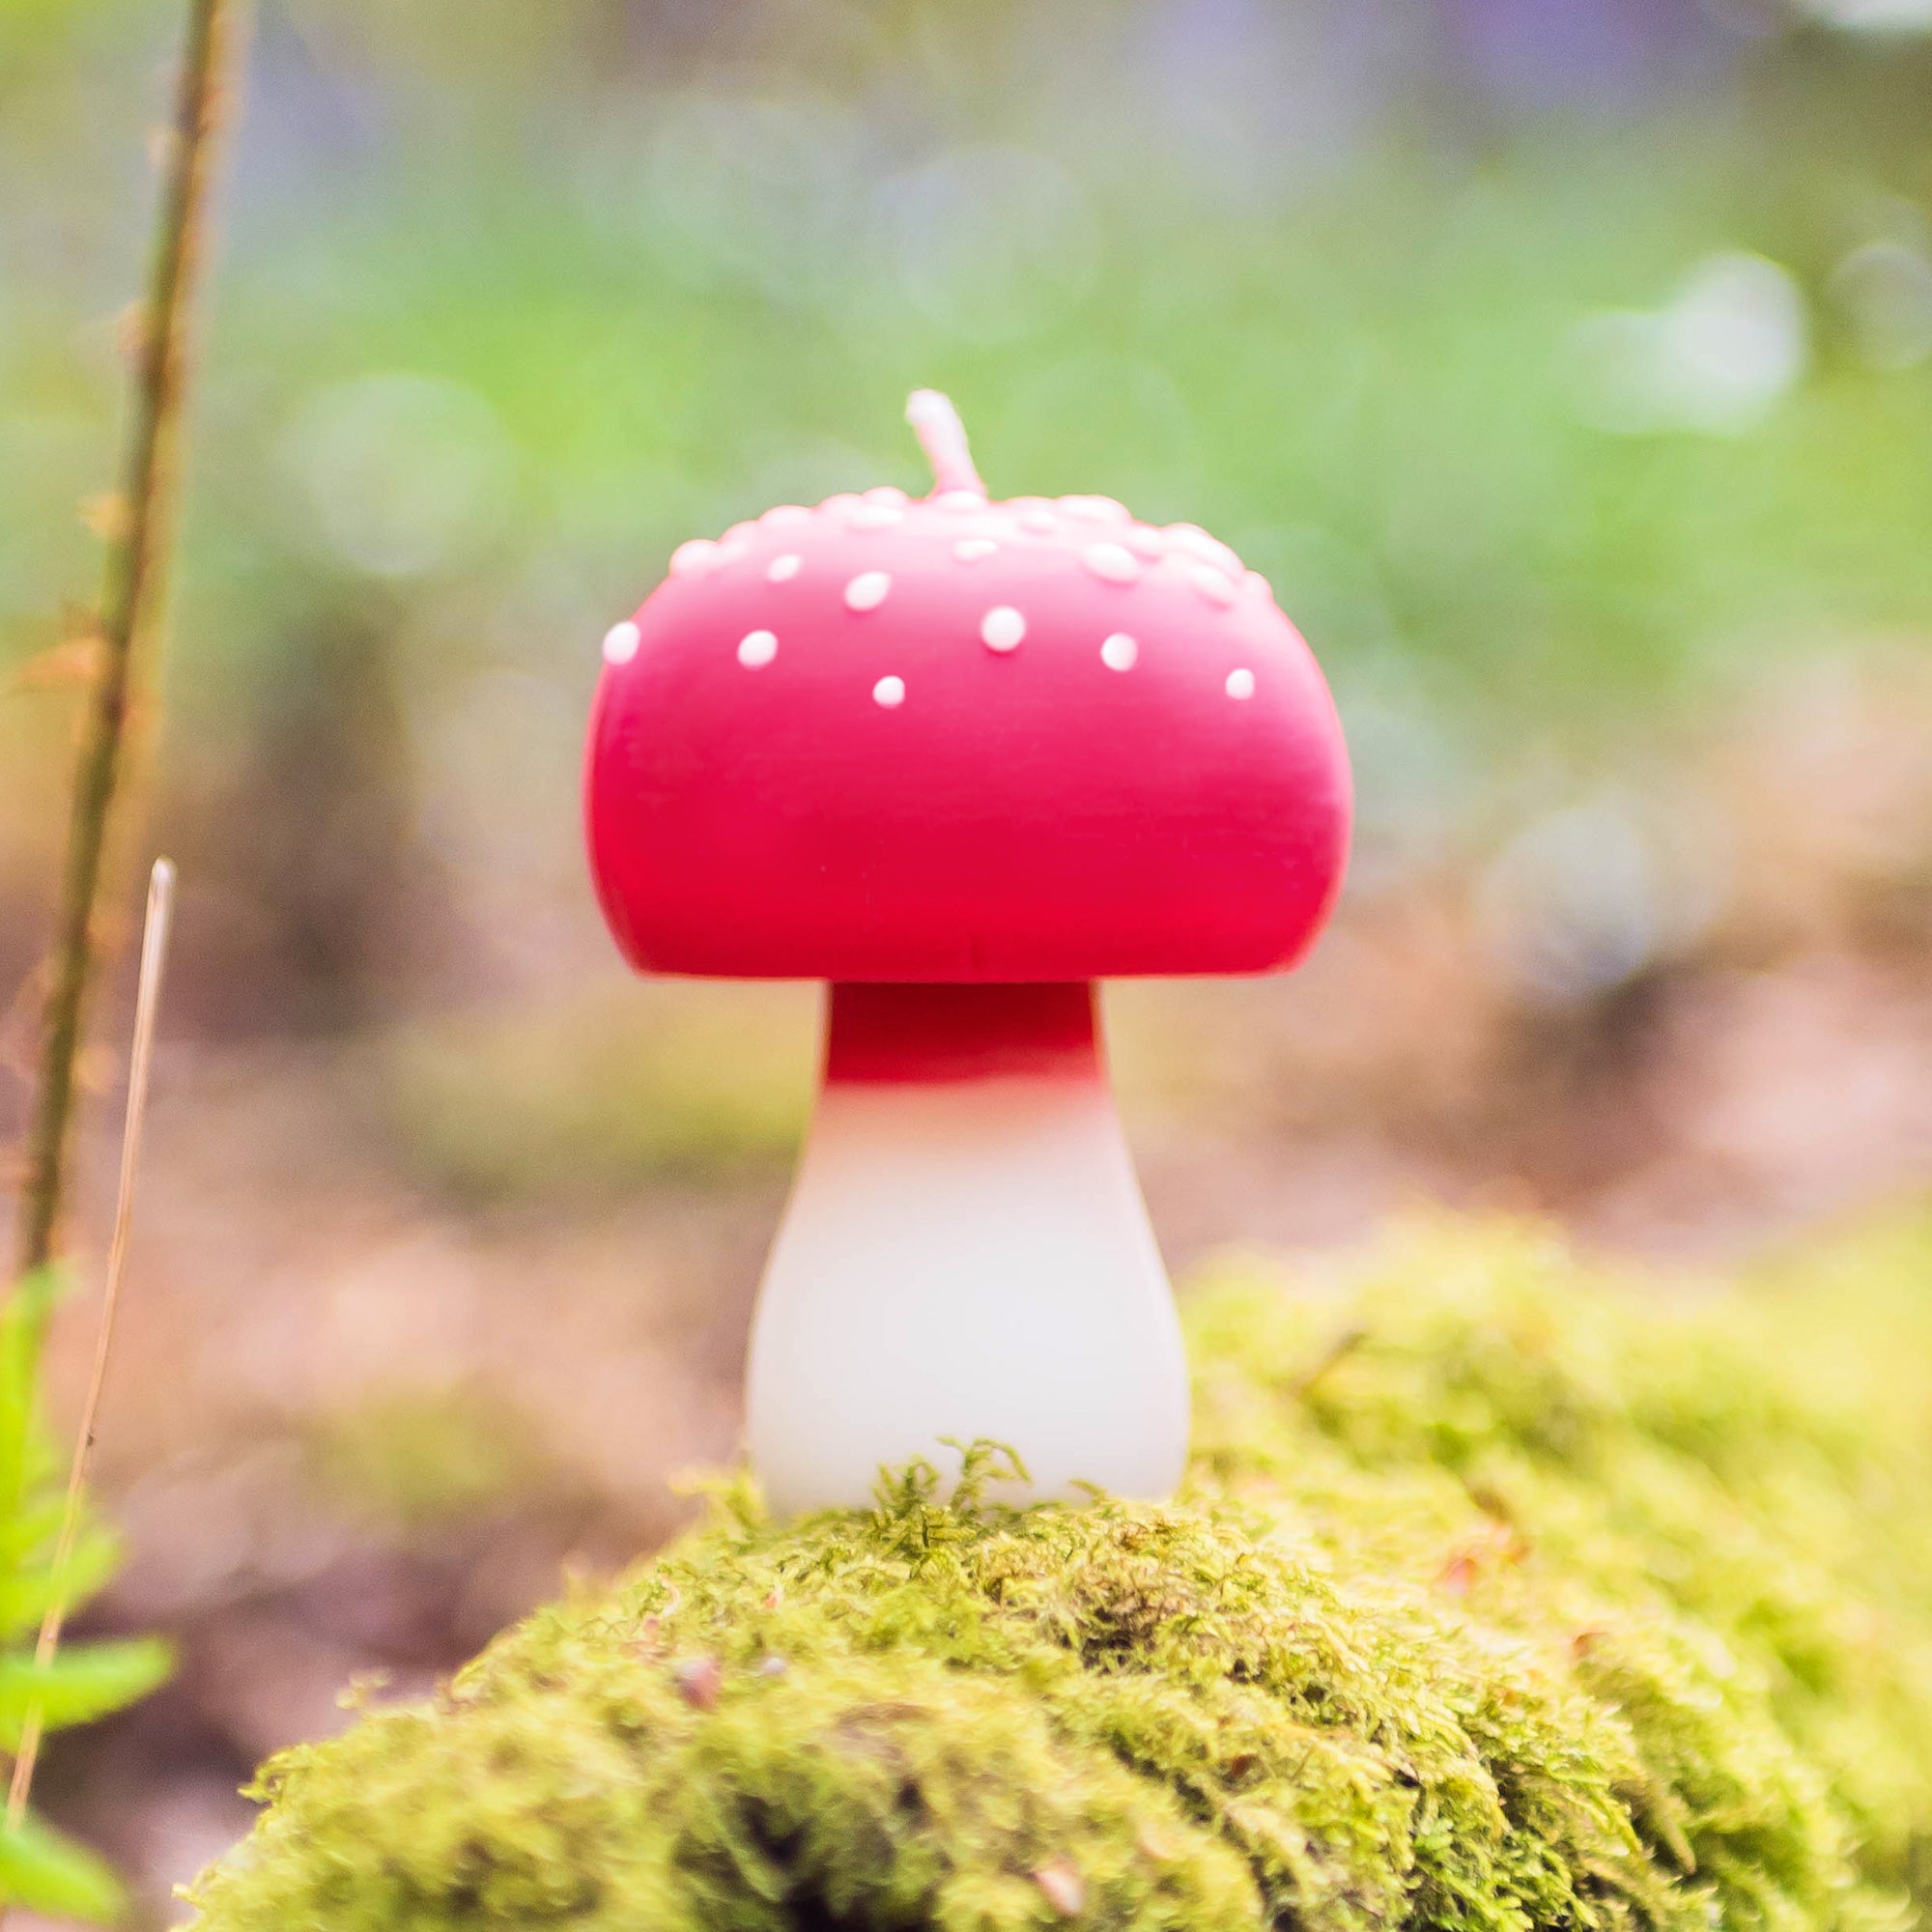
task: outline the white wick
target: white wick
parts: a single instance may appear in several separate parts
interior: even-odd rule
[[[935,389],[918,389],[910,395],[906,408],[906,421],[911,425],[933,470],[936,492],[969,491],[983,498],[986,492],[974,465],[962,421],[951,399]]]

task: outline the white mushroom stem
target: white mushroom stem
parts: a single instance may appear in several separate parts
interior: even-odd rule
[[[906,420],[912,427],[932,469],[937,492],[963,490],[984,497],[986,491],[974,464],[963,423],[952,402],[941,392],[929,389],[914,390],[906,405]]]
[[[1017,1450],[1034,1482],[1024,1499],[1077,1496],[1087,1482],[1128,1496],[1163,1496],[1179,1482],[1188,1438],[1188,1387],[1179,1321],[1099,1057],[1093,986],[1075,984],[970,986],[837,985],[831,991],[826,1077],[796,1184],[763,1280],[752,1336],[748,1392],[751,1458],[773,1507],[782,1515],[869,1502],[880,1470],[923,1457],[950,1474],[958,1457],[946,1443],[990,1438]]]

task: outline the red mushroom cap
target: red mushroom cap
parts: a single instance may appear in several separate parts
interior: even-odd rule
[[[773,510],[724,537],[681,546],[666,582],[610,637],[589,736],[584,798],[591,863],[609,924],[638,969],[705,976],[885,981],[1017,981],[1271,971],[1298,959],[1321,926],[1342,880],[1351,803],[1346,746],[1321,668],[1261,577],[1197,526],[1149,527],[1104,497],[986,501],[960,446],[947,488],[919,502],[891,488]]]

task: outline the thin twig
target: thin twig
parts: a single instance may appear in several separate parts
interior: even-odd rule
[[[20,1271],[31,1272],[50,1260],[57,1236],[71,1130],[76,1064],[97,946],[96,925],[109,820],[124,759],[134,656],[159,606],[187,376],[186,335],[205,242],[210,184],[225,102],[232,43],[230,0],[189,0],[188,24],[161,193],[151,274],[132,346],[131,399],[119,492],[112,503],[97,642],[98,661],[73,786],[64,869],[25,1155],[17,1238]]]
[[[153,1048],[173,908],[175,867],[163,858],[153,868],[148,895],[116,1209],[92,1370],[82,1410],[50,1575],[50,1593],[38,1636],[34,1663],[37,1674],[47,1670],[58,1647],[66,1615],[68,1573],[79,1526],[126,1265],[150,1082]],[[14,1765],[7,1807],[7,1829],[18,1829],[27,1807],[43,1724],[43,1705],[38,1696],[31,1702]]]

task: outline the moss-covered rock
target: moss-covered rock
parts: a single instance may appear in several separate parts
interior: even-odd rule
[[[589,1932],[994,1932],[1068,1923],[1188,1932],[1290,1925],[1311,1932],[1722,1927],[1857,1932],[1908,1922],[1932,1838],[1932,1448],[1901,1362],[1932,1366],[1932,1320],[1900,1298],[1855,1347],[1856,1295],[1825,1318],[1801,1286],[1686,1306],[1598,1282],[1535,1230],[1443,1223],[1415,1231],[1346,1286],[1295,1295],[1241,1273],[1205,1289],[1193,1308],[1201,1404],[1195,1477],[1179,1503],[1010,1512],[983,1504],[990,1452],[974,1453],[951,1505],[923,1467],[886,1486],[876,1511],[772,1527],[741,1486],[719,1492],[708,1523],[618,1586],[537,1614],[424,1706],[370,1712],[341,1740],[286,1753],[264,1772],[259,1830],[196,1888],[204,1932],[561,1927]]]
[[[1309,1501],[1308,1534],[1339,1522],[1338,1558],[1403,1563],[1426,1511],[1474,1510],[1475,1536],[1443,1576],[1476,1613],[1517,1629],[1535,1625],[1567,1594],[1580,1592],[1645,1639],[1672,1625],[1721,1649],[1724,1665],[1835,1794],[1869,1875],[1932,1900],[1932,1224],[1915,1220],[1833,1247],[1743,1293],[1687,1298],[1588,1269],[1536,1230],[1444,1222],[1415,1230],[1377,1259],[1324,1313],[1332,1354],[1319,1377],[1305,1380],[1321,1311],[1243,1279],[1225,1280],[1198,1301],[1197,1357],[1207,1386],[1196,1456],[1204,1487],[1262,1497],[1277,1511]],[[1610,1653],[1594,1637],[1578,1674],[1597,1689]],[[1395,1497],[1395,1485],[1450,1489],[1449,1502]]]

